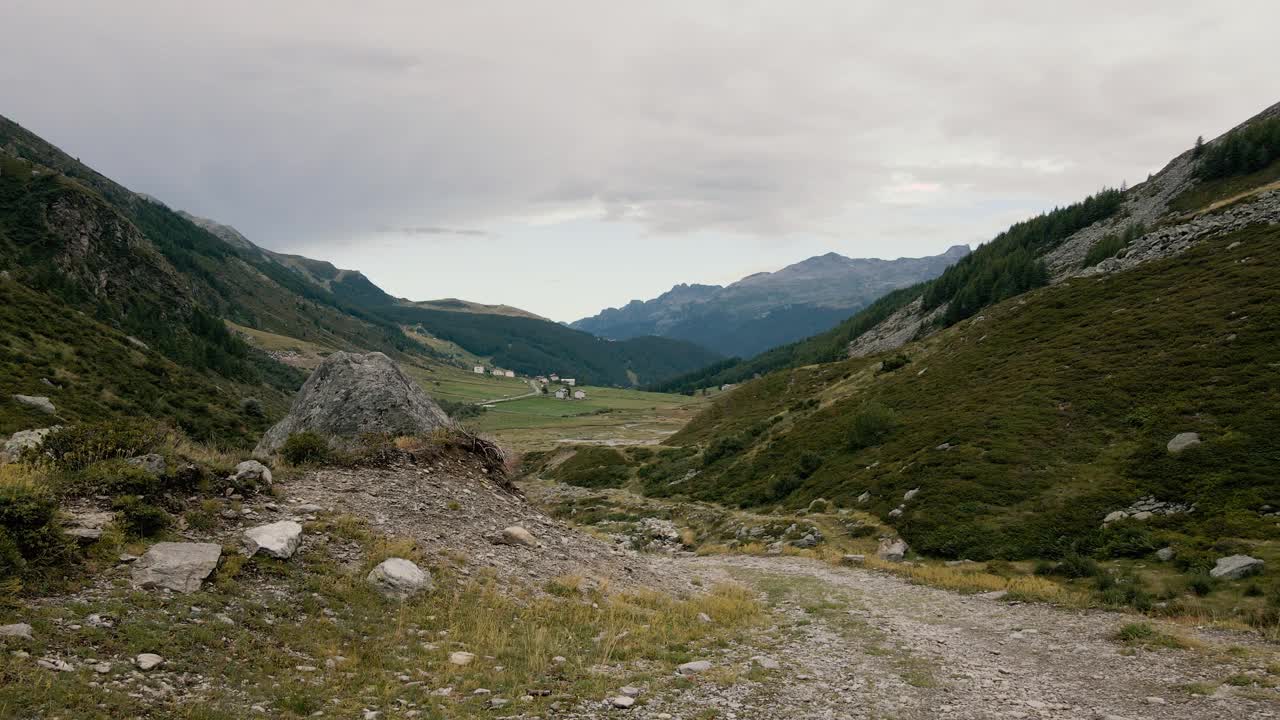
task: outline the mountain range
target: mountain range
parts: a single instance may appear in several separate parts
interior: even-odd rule
[[[849,258],[833,252],[801,261],[777,271],[753,274],[727,286],[682,284],[649,301],[634,300],[621,308],[609,308],[594,316],[576,321],[571,326],[608,338],[621,339],[650,335],[693,341],[726,356],[747,357],[827,330],[890,291],[933,278],[969,253],[969,247],[959,244],[936,256],[890,260]]]

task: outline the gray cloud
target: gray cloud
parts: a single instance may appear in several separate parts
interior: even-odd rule
[[[1213,135],[1276,100],[1272,51],[1280,4],[1245,0],[1226,13],[1210,4],[965,2],[889,6],[879,2],[376,2],[353,4],[231,2],[198,4],[132,0],[110,3],[14,0],[6,10],[0,69],[6,113],[106,172],[171,204],[236,225],[256,241],[281,249],[338,247],[376,228],[393,228],[423,240],[575,216],[641,226],[649,234],[719,233],[782,239],[799,234],[853,238],[871,255],[893,255],[897,236],[925,234],[944,247],[1003,221],[1011,208],[1044,208],[1109,184],[1137,181],[1200,134]],[[941,217],[967,236],[948,238]]]
[[[429,226],[412,226],[392,227],[384,226],[379,228],[377,232],[415,236],[453,236],[476,237],[487,237],[492,234],[487,231],[476,229]]]

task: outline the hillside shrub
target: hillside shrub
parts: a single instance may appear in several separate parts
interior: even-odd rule
[[[1086,268],[1094,266],[1105,260],[1119,255],[1136,239],[1142,236],[1146,231],[1145,225],[1138,221],[1127,226],[1122,232],[1107,234],[1090,248],[1082,265]]]
[[[57,502],[38,471],[24,465],[0,465],[0,579],[16,577],[35,567],[52,565],[67,558],[72,546],[62,533],[56,520]]]
[[[73,495],[126,495],[149,496],[159,494],[163,488],[163,481],[140,468],[127,464],[124,460],[113,459],[95,462],[80,472],[73,475],[69,489]]]
[[[887,439],[896,425],[896,414],[889,408],[873,401],[865,403],[854,412],[847,438],[848,449],[855,451],[879,445]]]
[[[588,446],[579,448],[573,457],[561,464],[555,471],[555,478],[567,484],[591,488],[614,488],[624,486],[630,475],[630,466],[623,454],[613,448]]]
[[[811,451],[805,451],[801,453],[797,466],[797,472],[800,478],[808,478],[820,469],[825,459],[821,454]]]
[[[127,495],[116,497],[112,508],[117,511],[120,520],[127,532],[134,536],[147,538],[156,536],[167,528],[171,521],[170,515],[161,508],[145,501],[142,497]]]
[[[290,435],[282,445],[280,451],[281,456],[289,463],[295,465],[321,464],[330,459],[333,453],[327,440],[319,434],[311,431],[305,431]]]
[[[157,425],[140,422],[100,422],[80,424],[61,428],[49,434],[41,447],[41,455],[47,458],[60,469],[71,471],[81,470],[98,461],[133,457],[150,452],[158,446],[166,434],[165,430]]]
[[[904,367],[910,363],[910,357],[900,353],[883,359],[878,374],[889,373]]]

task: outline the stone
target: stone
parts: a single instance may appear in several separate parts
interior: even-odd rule
[[[1110,513],[1104,517],[1103,524],[1109,524],[1124,519],[1128,517],[1128,513],[1123,510],[1117,510]]]
[[[1149,511],[1142,511],[1135,513],[1131,516],[1133,520],[1144,521],[1149,519],[1153,517],[1153,513]]]
[[[252,482],[255,486],[265,489],[270,489],[273,479],[270,469],[257,460],[246,460],[237,465],[231,479],[237,486]]]
[[[1184,432],[1177,435],[1168,442],[1167,447],[1169,453],[1176,454],[1201,443],[1201,439],[1198,433],[1190,432]]]
[[[49,434],[59,429],[62,426],[53,426],[54,427],[27,430],[16,432],[0,445],[0,464],[17,461],[25,451],[38,449]]]
[[[865,555],[861,554],[844,554],[841,559],[841,563],[847,565],[861,565],[865,564]]]
[[[908,501],[914,498],[920,492],[920,488],[918,487],[905,492],[903,498],[904,501]]]
[[[401,558],[389,558],[371,570],[366,580],[385,595],[405,598],[418,592],[432,589],[433,583],[430,576],[411,561]]]
[[[680,665],[676,670],[677,674],[685,676],[689,675],[693,675],[706,672],[712,668],[711,662],[704,660],[699,660],[685,663]]]
[[[136,656],[135,663],[138,668],[143,671],[148,671],[164,663],[164,658],[159,655],[152,653],[143,653]]]
[[[476,656],[472,653],[459,651],[458,652],[454,652],[449,655],[449,661],[452,665],[459,666],[466,666],[473,662]]]
[[[877,555],[880,559],[892,562],[902,562],[909,549],[908,543],[901,539],[892,539],[886,538],[881,541],[877,550]]]
[[[702,623],[709,623],[713,622],[712,618],[704,612],[699,612],[697,616],[697,620]]]
[[[356,447],[359,437],[366,434],[414,435],[429,433],[436,428],[451,426],[450,419],[416,382],[409,379],[392,360],[382,353],[357,354],[340,351],[328,356],[312,374],[298,393],[288,414],[264,435],[254,452],[255,457],[266,457],[278,451],[291,434],[306,431],[318,433],[337,446]]]
[[[891,518],[895,518],[900,517],[903,513],[903,508],[899,507],[890,511],[889,516]]]
[[[751,657],[751,661],[763,669],[768,670],[776,670],[780,668],[780,663],[772,658],[760,655]]]
[[[72,672],[76,669],[72,664],[57,658],[47,657],[38,660],[37,665],[43,668],[60,672]]]
[[[107,674],[111,672],[112,668],[112,664],[106,661],[95,664],[93,667],[94,672],[98,674]]]
[[[251,557],[259,552],[278,559],[289,559],[297,550],[302,540],[303,528],[299,523],[292,521],[281,521],[248,529],[243,533],[247,555]]]
[[[627,709],[633,706],[636,702],[635,698],[624,695],[620,695],[610,699],[610,703],[614,708],[623,709]]]
[[[1234,555],[1217,559],[1214,569],[1210,569],[1210,575],[1215,578],[1228,579],[1239,579],[1260,572],[1265,564],[1262,560],[1246,555]]]
[[[857,502],[860,504],[864,504],[869,501],[871,496],[869,491],[865,491],[857,497]]]
[[[40,411],[49,414],[56,414],[56,408],[49,398],[44,396],[32,396],[19,394],[15,394],[11,397],[20,404]]]
[[[1156,551],[1155,556],[1156,554],[1157,559],[1163,562],[1170,562],[1175,556],[1175,552],[1172,547],[1165,547]]]
[[[503,530],[498,540],[500,544],[530,547],[536,547],[538,543],[532,534],[524,528],[519,526],[510,526]]]
[[[24,639],[28,640],[32,639],[32,628],[29,624],[23,623],[16,623],[0,626],[0,638],[11,638]]]
[[[640,688],[632,686],[624,686],[618,690],[622,695],[633,698],[638,696],[643,692]]]
[[[221,555],[221,546],[213,543],[162,542],[153,545],[132,567],[132,581],[135,586],[141,588],[162,588],[184,593],[191,593],[199,590],[202,583],[216,568]]]
[[[1008,592],[1004,590],[998,590],[975,595],[975,597],[996,601],[1004,599],[1007,596]]]
[[[151,476],[157,478],[163,476],[167,470],[166,461],[161,455],[152,453],[148,454],[129,458],[124,462],[128,465],[139,468]]]

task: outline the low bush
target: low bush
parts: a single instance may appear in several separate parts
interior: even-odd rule
[[[850,450],[858,450],[879,445],[891,434],[896,425],[896,415],[891,409],[878,403],[868,401],[855,411],[847,437],[847,445]]]
[[[71,545],[62,533],[56,520],[57,502],[38,471],[23,465],[1,465],[0,470],[0,580],[20,576],[30,570],[63,562],[70,556]]]
[[[309,431],[291,434],[281,447],[280,454],[289,464],[298,465],[320,464],[332,458],[332,451],[327,440],[317,433]]]
[[[120,521],[129,534],[139,537],[154,537],[169,527],[171,520],[170,515],[162,509],[137,496],[125,495],[116,498],[112,508],[118,512]]]
[[[49,434],[40,448],[40,454],[62,470],[77,471],[102,460],[121,459],[145,454],[157,448],[166,435],[166,431],[157,425],[138,422],[104,422],[82,424],[61,428]]]

